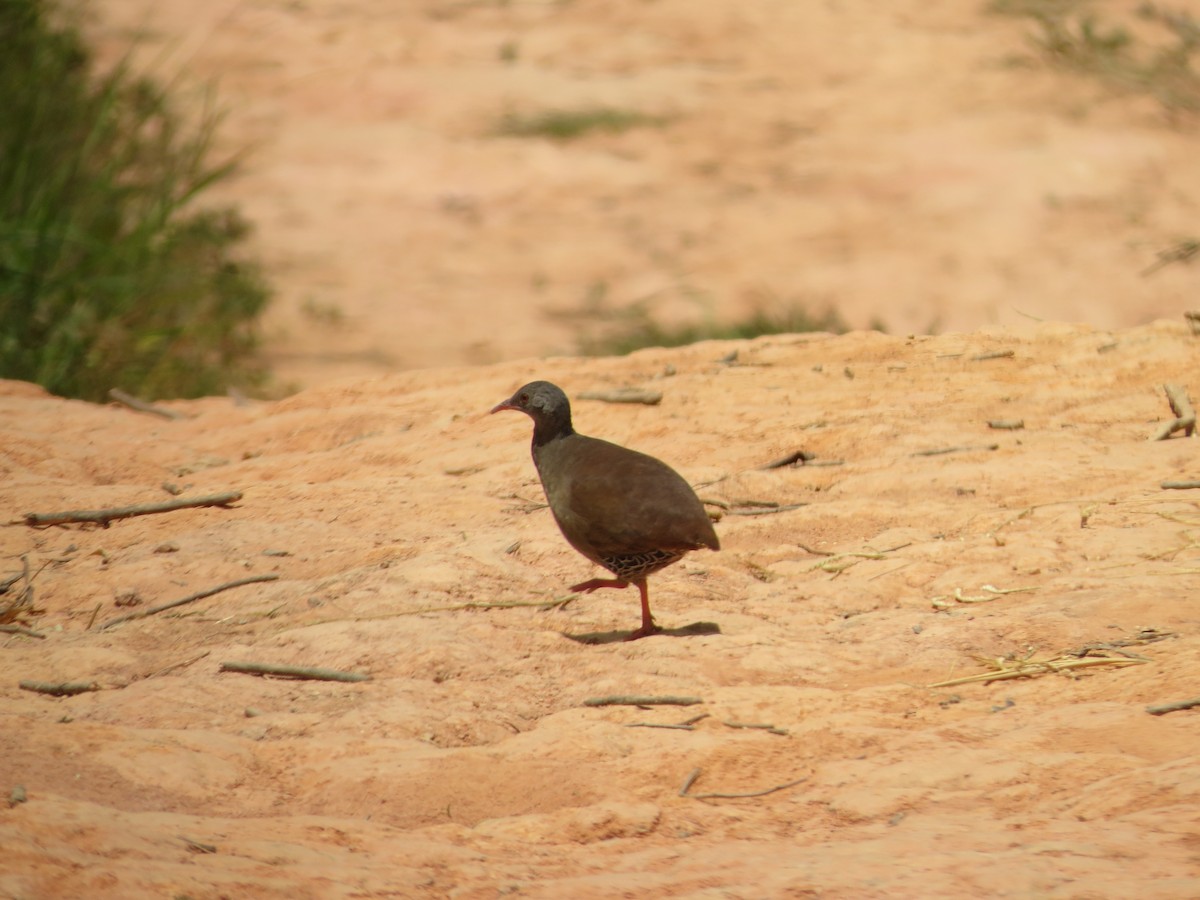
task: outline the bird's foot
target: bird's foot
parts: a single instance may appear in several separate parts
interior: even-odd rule
[[[617,579],[599,579],[599,578],[576,584],[569,589],[574,592],[590,593],[596,589],[605,588],[611,588],[622,589],[629,586],[629,582],[624,581]]]
[[[645,637],[660,633],[664,630],[661,627],[652,623],[651,624],[642,626],[628,635],[624,640],[627,641],[633,641]]]

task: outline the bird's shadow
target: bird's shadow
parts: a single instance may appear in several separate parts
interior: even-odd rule
[[[686,637],[722,634],[719,624],[711,622],[695,622],[688,625],[672,628],[665,628],[645,637],[665,636],[670,637]],[[633,632],[630,630],[573,634],[562,632],[563,636],[577,643],[595,645],[613,643],[626,641]]]

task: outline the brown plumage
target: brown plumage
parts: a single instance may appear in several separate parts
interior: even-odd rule
[[[629,641],[657,632],[648,602],[647,576],[681,559],[687,552],[705,547],[719,550],[718,538],[700,500],[682,477],[661,460],[600,439],[579,435],[572,427],[569,400],[562,390],[547,381],[530,382],[490,411],[517,410],[528,414],[534,422],[532,456],[554,518],[567,541],[581,554],[612,572],[617,579],[594,579],[572,586],[571,591],[590,592],[599,588],[637,586],[641,594],[642,626],[628,636]]]

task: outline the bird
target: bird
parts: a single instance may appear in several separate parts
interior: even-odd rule
[[[525,413],[533,420],[532,457],[553,516],[566,541],[586,558],[613,573],[614,579],[595,578],[572,586],[570,591],[588,593],[601,588],[622,589],[634,584],[640,591],[642,624],[625,639],[634,640],[660,632],[649,609],[647,577],[681,559],[688,552],[705,548],[720,550],[719,539],[701,501],[684,478],[664,462],[652,456],[601,439],[580,434],[573,429],[569,398],[558,386],[546,381],[534,381],[518,389],[511,397],[492,408],[491,414],[507,409]]]

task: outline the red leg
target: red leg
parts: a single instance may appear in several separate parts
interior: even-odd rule
[[[577,592],[590,593],[595,590],[601,588],[611,588],[622,589],[628,587],[630,582],[617,579],[601,579],[597,578],[575,585],[569,589],[573,592]]]
[[[626,639],[628,641],[635,640],[661,632],[661,628],[655,624],[650,610],[648,598],[648,588],[646,579],[642,577],[631,582],[638,586],[640,593],[642,616],[642,624],[640,628],[630,634]]]

